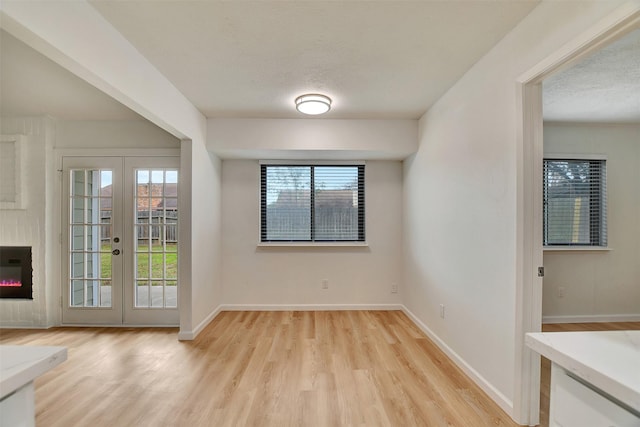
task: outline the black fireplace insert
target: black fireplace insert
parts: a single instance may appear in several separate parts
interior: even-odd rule
[[[32,290],[32,279],[33,275],[32,266],[32,247],[22,247],[0,246],[0,298],[29,299],[33,299]]]

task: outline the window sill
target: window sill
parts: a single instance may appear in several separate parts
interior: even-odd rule
[[[614,250],[609,247],[593,246],[547,246],[542,248],[544,252],[606,252]]]
[[[368,247],[368,242],[260,242],[256,245],[259,247]]]

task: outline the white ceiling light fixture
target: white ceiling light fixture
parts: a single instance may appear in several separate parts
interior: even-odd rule
[[[299,112],[310,115],[318,115],[323,114],[329,111],[331,107],[332,100],[328,97],[324,95],[320,94],[306,94],[298,97],[295,99],[296,108]]]

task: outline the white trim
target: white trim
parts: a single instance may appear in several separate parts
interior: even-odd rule
[[[224,310],[222,305],[219,305],[216,309],[209,314],[206,318],[197,325],[195,329],[186,331],[181,328],[178,334],[178,340],[185,341],[194,340],[201,331],[206,327]]]
[[[503,410],[508,414],[512,414],[513,408],[513,402],[509,399],[497,389],[485,378],[479,373],[430,329],[421,321],[407,308],[403,304],[402,310],[419,328],[431,340],[443,351],[452,362],[456,365],[477,385]]]
[[[548,316],[543,316],[543,324],[564,323],[588,323],[611,322],[640,322],[640,314],[612,314],[608,315],[570,315]]]
[[[180,157],[181,152],[180,148],[55,148],[54,150],[57,158],[68,157],[73,157],[77,156],[82,157],[86,156],[95,157],[109,156],[122,157],[131,157],[144,156],[163,157],[167,156],[174,157]]]
[[[366,162],[362,160],[356,160],[352,161],[348,160],[319,160],[313,159],[315,160],[259,160],[259,165],[285,165],[287,166],[291,165],[295,166],[298,165],[303,166],[307,165],[314,166],[334,166],[332,165],[341,166],[348,166],[352,165],[355,166],[366,165]]]
[[[179,214],[182,220],[178,221],[178,284],[178,302],[180,330],[187,331],[182,339],[179,332],[178,339],[187,340],[195,338],[196,333],[190,338],[193,325],[192,280],[192,209],[192,190],[193,186],[192,179],[193,174],[192,167],[192,160],[193,140],[183,139],[180,144],[180,166],[178,190],[180,196],[178,200]]]
[[[543,249],[544,252],[604,252],[613,251],[613,248],[608,247],[596,246],[544,246]]]
[[[526,332],[536,332],[540,330],[542,310],[542,278],[537,276],[537,268],[543,265],[542,238],[542,175],[543,163],[542,148],[543,133],[542,110],[542,87],[541,83],[527,84],[520,82],[518,88],[519,122],[517,167],[518,171],[517,224],[516,284],[514,353],[514,395],[512,417],[518,424],[529,425],[538,425],[539,410],[540,356],[526,347],[524,337]]]
[[[558,126],[585,127],[596,127],[600,128],[605,127],[634,127],[638,126],[638,122],[633,122],[625,121],[621,122],[613,121],[590,121],[586,122],[582,121],[562,121],[544,120],[544,125],[553,127]]]
[[[44,330],[49,329],[53,327],[57,327],[57,325],[44,325],[22,324],[10,324],[12,325],[5,324],[1,324],[0,322],[0,328],[3,329],[27,329]]]
[[[396,311],[403,310],[404,306],[400,304],[223,304],[221,306],[224,311],[363,311],[367,310],[390,311]]]
[[[180,148],[143,148],[119,149],[105,148],[101,149],[91,148],[54,148],[55,167],[58,172],[62,172],[62,162],[64,157],[135,157],[142,156],[165,157],[165,156],[181,158],[182,147]],[[63,196],[59,192],[57,196]]]
[[[77,327],[98,328],[176,328],[180,327],[176,324],[98,324],[86,324],[66,323],[62,323],[58,326],[63,327],[69,327],[73,328]]]
[[[332,242],[321,241],[317,242],[306,242],[258,242],[256,247],[287,247],[291,248],[300,247],[304,248],[315,247],[367,247],[369,246],[367,242],[352,241],[348,241],[340,242],[342,241]]]
[[[570,153],[572,154],[564,153],[548,153],[544,152],[544,160],[604,160],[608,160],[607,154],[580,154]]]
[[[630,0],[616,9],[611,13],[600,20],[570,41],[562,46],[555,52],[520,76],[516,81],[524,83],[539,83],[546,78],[557,72],[570,67],[595,51],[616,39],[633,30],[634,25],[640,21],[640,0]]]

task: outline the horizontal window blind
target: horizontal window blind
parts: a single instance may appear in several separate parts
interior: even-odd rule
[[[544,159],[543,164],[544,170],[543,211],[543,245],[548,246],[607,246],[606,196],[606,165],[604,160],[554,159]]]
[[[262,241],[306,241],[311,240],[311,168],[307,166],[272,166],[262,165],[261,193],[262,217],[261,221]]]
[[[261,242],[296,241],[365,241],[365,232],[364,165],[261,165]]]

